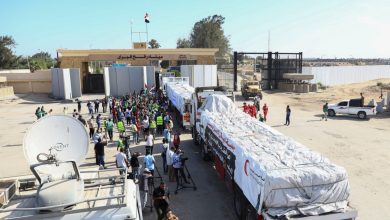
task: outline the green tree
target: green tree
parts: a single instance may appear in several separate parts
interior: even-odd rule
[[[162,60],[160,64],[160,67],[164,69],[167,69],[169,66],[169,60]]]
[[[191,48],[191,40],[183,38],[179,38],[177,41],[177,48]]]
[[[224,24],[225,18],[220,15],[214,15],[203,19],[195,23],[190,34],[189,39],[178,39],[177,44],[178,48],[186,47],[199,48],[218,48],[219,52],[216,55],[220,57],[230,52],[230,45],[228,37],[225,34],[222,25]]]
[[[0,69],[9,69],[16,68],[20,57],[16,56],[12,50],[14,47],[15,49],[16,44],[14,40],[11,36],[0,36]]]
[[[30,59],[29,57],[30,63],[30,68],[32,72],[36,70],[43,69],[48,69],[54,66],[56,62],[55,61],[48,52],[43,52],[43,51],[33,55]]]
[[[156,41],[158,40],[152,39],[148,42],[149,48],[151,48],[156,49],[161,47],[161,45]]]

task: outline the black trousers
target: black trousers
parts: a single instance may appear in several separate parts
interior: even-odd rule
[[[90,138],[93,138],[94,132],[94,128],[89,128],[89,134]]]
[[[290,116],[288,116],[290,115],[286,116],[286,123],[284,124],[289,125],[290,123]]]
[[[177,184],[177,189],[178,189],[180,184],[179,173],[180,172],[181,177],[182,177],[185,183],[188,183],[187,179],[185,175],[184,170],[183,168],[174,168],[175,175]]]

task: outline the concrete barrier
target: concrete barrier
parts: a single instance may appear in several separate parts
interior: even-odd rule
[[[4,86],[6,87],[0,87],[0,98],[4,98],[14,96],[14,92],[13,87],[9,86]]]
[[[51,93],[51,80],[52,82],[50,70],[43,70],[41,71],[37,71],[33,73],[27,73],[9,72],[1,71],[0,76],[4,76],[7,77],[7,85],[14,88],[13,92],[17,94],[30,93]]]

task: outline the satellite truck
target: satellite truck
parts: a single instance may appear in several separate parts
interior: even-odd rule
[[[201,145],[204,158],[213,160],[216,170],[228,186],[232,189],[234,197],[234,206],[238,219],[257,220],[294,219],[299,220],[352,220],[357,218],[357,210],[349,206],[349,183],[345,169],[332,163],[321,155],[311,150],[256,119],[251,117],[235,106],[229,98],[220,94],[212,94],[196,104],[202,105],[196,111],[195,129],[193,137],[195,142]]]
[[[28,181],[21,178],[14,180],[13,195],[9,196],[7,200],[0,204],[0,219],[116,219],[143,220],[138,188],[133,180],[128,180],[126,174],[120,175],[119,168],[112,169],[80,171],[80,166],[88,154],[89,137],[84,127],[77,119],[67,116],[54,115],[44,117],[33,124],[27,132],[23,143],[24,153],[34,178],[28,180],[31,184],[25,185]]]

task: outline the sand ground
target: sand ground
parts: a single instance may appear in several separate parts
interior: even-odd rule
[[[366,120],[361,120],[351,116],[338,116],[325,121],[321,121],[322,104],[327,101],[331,103],[350,98],[358,98],[360,91],[364,93],[366,100],[373,99],[379,101],[380,89],[376,86],[377,82],[390,83],[390,78],[362,83],[333,87],[317,93],[302,94],[286,93],[278,91],[265,91],[262,103],[266,102],[269,106],[268,125],[293,138],[313,150],[319,152],[336,164],[345,167],[348,173],[351,187],[350,205],[358,209],[359,219],[390,219],[390,215],[387,211],[390,201],[390,113],[381,114]],[[76,103],[67,103],[51,100],[45,95],[21,95],[14,99],[0,100],[0,178],[30,174],[29,168],[24,159],[22,146],[24,133],[35,120],[34,112],[37,107],[44,105],[46,110],[53,109],[54,114],[61,114],[64,106],[69,106],[69,113],[76,107]],[[221,182],[213,170],[211,164],[204,163],[198,156],[200,150],[190,142],[191,136],[187,134],[182,136],[191,159],[190,163],[198,184],[202,190],[194,192],[187,191],[178,195],[172,204],[177,208],[173,209],[185,219],[206,219],[211,212],[213,219],[233,219],[229,191],[220,187]],[[291,126],[284,126],[285,112],[286,105],[290,105],[292,110]],[[108,150],[109,165],[113,166],[113,156],[116,151],[115,146],[109,145]],[[92,147],[89,156],[85,163],[92,166],[94,161]],[[211,205],[206,205],[204,200],[212,197]],[[188,211],[194,207],[205,212],[194,212]],[[154,219],[154,214],[146,214],[145,219]],[[241,105],[243,101],[237,96],[237,105]],[[97,96],[84,96],[83,99],[93,99]],[[134,147],[142,150],[142,145]],[[83,111],[87,111],[84,104]],[[194,199],[188,202],[188,198]]]

